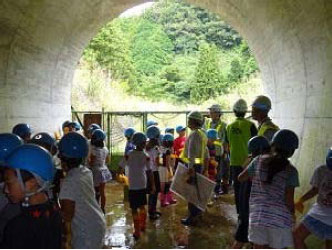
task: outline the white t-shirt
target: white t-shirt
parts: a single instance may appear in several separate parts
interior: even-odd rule
[[[107,157],[109,153],[108,149],[106,147],[100,148],[99,148],[95,146],[91,145],[90,154],[91,155],[95,156],[95,158],[92,166],[90,167],[92,168],[101,169],[106,167],[105,162]]]
[[[332,171],[325,164],[316,168],[312,177],[310,184],[314,187],[318,188],[318,194],[316,203],[312,206],[308,213],[312,217],[328,225],[332,226]]]
[[[152,148],[148,151],[145,152],[148,154],[148,155],[150,159],[150,165],[149,163],[150,167],[149,166],[148,171],[149,169],[153,171],[153,172],[158,171],[158,164],[157,159],[159,155],[159,150],[157,146]]]
[[[127,156],[127,163],[128,169],[129,189],[132,190],[138,190],[145,189],[147,185],[146,171],[151,167],[149,167],[150,161],[149,157],[144,151],[140,151],[134,150],[130,152],[129,152]]]
[[[72,222],[72,248],[102,248],[106,227],[106,223],[102,212],[99,205],[96,200],[93,183],[92,172],[84,166],[80,166],[79,168],[75,168],[70,170],[64,179],[61,188],[59,196],[60,200],[70,200],[75,202],[75,213]]]

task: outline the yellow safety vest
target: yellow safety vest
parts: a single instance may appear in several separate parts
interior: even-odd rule
[[[219,121],[217,127],[215,128],[217,131],[219,135],[223,129],[224,130],[226,128],[227,124],[224,122],[220,120]],[[209,119],[206,125],[206,129],[210,129],[212,128],[211,123],[212,125],[212,119]],[[219,138],[222,139],[224,138]]]
[[[205,155],[207,143],[207,137],[205,133],[202,129],[199,129],[197,130],[201,138],[201,157],[199,158],[195,158],[195,164],[204,164],[205,160]],[[182,161],[188,164],[190,161],[189,157],[188,159],[187,151],[188,145],[189,144],[185,143],[184,149],[181,153],[180,157]]]
[[[271,122],[273,121],[269,120],[265,122],[260,126],[260,127],[258,131],[258,136],[264,136],[267,130],[272,129],[270,130],[278,131],[279,129],[279,127],[273,123]]]

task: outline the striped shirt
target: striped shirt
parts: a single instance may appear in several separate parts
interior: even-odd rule
[[[293,225],[293,219],[291,213],[286,205],[285,196],[287,186],[288,187],[295,187],[299,186],[298,173],[294,166],[290,165],[284,170],[274,175],[272,183],[268,183],[261,181],[267,178],[268,168],[263,165],[262,161],[270,155],[263,155],[255,158],[250,164],[248,170],[249,176],[253,177],[252,182],[252,186],[249,203],[250,207],[250,212],[249,221],[250,225],[274,228],[291,228]]]

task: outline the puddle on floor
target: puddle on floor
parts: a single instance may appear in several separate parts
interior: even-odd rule
[[[147,218],[147,228],[145,232],[137,242],[132,237],[133,230],[131,212],[128,202],[123,202],[123,186],[115,182],[107,184],[107,199],[106,212],[107,230],[105,240],[106,247],[119,248],[196,248],[230,248],[233,241],[233,234],[235,226],[236,218],[232,195],[225,195],[218,199],[204,214],[201,221],[194,227],[185,227],[179,221],[187,215],[187,204],[178,197],[178,204],[158,209],[163,214],[159,220],[151,221]]]

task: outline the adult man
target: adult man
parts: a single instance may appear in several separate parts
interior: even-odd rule
[[[248,109],[246,101],[240,98],[233,106],[233,111],[236,117],[236,120],[227,126],[227,135],[226,139],[229,145],[230,155],[230,165],[232,176],[235,198],[235,202],[237,211],[239,214],[240,194],[240,183],[238,180],[238,175],[242,172],[243,168],[242,167],[246,160],[248,156],[248,142],[252,137],[257,135],[257,131],[256,127],[254,123],[244,118],[246,113]]]
[[[279,127],[272,122],[271,118],[269,118],[268,114],[271,109],[271,101],[267,96],[261,95],[257,96],[252,105],[252,118],[257,121],[259,125],[258,128],[258,135],[260,136],[264,136],[267,140],[271,141],[273,136],[279,129]]]
[[[217,184],[215,190],[215,194],[217,195],[221,193],[225,194],[228,193],[228,188],[229,182],[228,184],[229,174],[229,161],[227,155],[227,145],[225,140],[226,134],[226,130],[227,124],[221,120],[222,113],[220,105],[215,104],[208,108],[209,110],[210,119],[208,119],[205,125],[205,130],[212,129],[216,129],[218,133],[218,138],[219,138],[216,142],[216,160],[218,163],[216,181]]]

